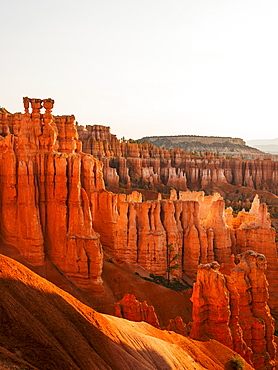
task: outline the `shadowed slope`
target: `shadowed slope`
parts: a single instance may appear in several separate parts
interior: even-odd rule
[[[0,255],[0,290],[1,294],[0,309],[1,320],[0,333],[0,368],[7,369],[112,369],[118,370],[133,369],[215,369],[223,369],[224,365],[232,355],[232,351],[215,341],[211,341],[209,345],[191,340],[174,333],[159,330],[145,323],[136,323],[110,316],[100,314],[88,307],[42,278],[41,278],[19,263]]]

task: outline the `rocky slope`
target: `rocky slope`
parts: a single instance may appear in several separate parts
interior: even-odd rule
[[[119,318],[100,314],[38,276],[22,265],[0,254],[0,289],[2,298],[0,304],[1,317],[0,338],[0,363],[1,369],[85,369],[111,369],[115,370],[132,369],[145,370],[158,369],[184,369],[191,370],[212,369],[217,370],[226,369],[235,353],[215,340],[206,344],[189,339],[172,332],[162,331],[146,323],[136,323]],[[253,368],[245,362],[246,370]]]

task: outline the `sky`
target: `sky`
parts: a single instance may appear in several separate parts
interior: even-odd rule
[[[11,112],[23,111],[22,97],[41,98],[52,98],[56,101],[53,113],[57,115],[74,114],[79,124],[100,124],[111,127],[111,132],[119,137],[136,139],[144,136],[169,135],[195,135],[239,137],[245,139],[273,139],[278,137],[278,21],[278,0],[272,0],[78,0],[43,0],[2,0],[0,14],[0,105]]]

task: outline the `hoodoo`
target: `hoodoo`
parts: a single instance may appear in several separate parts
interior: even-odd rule
[[[196,339],[215,339],[233,349],[240,354],[257,369],[274,369],[276,346],[274,342],[274,322],[267,304],[268,296],[267,282],[265,277],[266,259],[264,255],[249,250],[237,256],[240,262],[232,268],[228,277],[219,272],[220,265],[216,262],[200,265],[198,269],[197,280],[194,286],[192,298],[193,304],[193,323],[190,337]]]
[[[102,254],[102,246],[114,256],[117,260],[140,265],[148,271],[162,275],[166,273],[169,250],[166,246],[172,244],[171,253],[177,256],[175,263],[177,267],[171,271],[178,277],[185,275],[195,280],[198,265],[216,260],[220,263],[228,263],[232,253],[237,254],[251,248],[266,255],[269,262],[267,275],[270,282],[271,308],[277,311],[273,292],[276,288],[275,271],[278,267],[275,240],[275,230],[271,227],[265,204],[260,205],[257,197],[250,212],[240,212],[236,218],[228,210],[224,212],[224,201],[220,195],[206,196],[201,192],[180,191],[177,195],[173,190],[170,198],[143,202],[141,194],[134,192],[130,195],[112,193],[105,190],[102,172],[102,163],[91,155],[82,152],[82,146],[77,133],[74,116],[52,116],[54,100],[50,99],[34,99],[24,98],[25,113],[11,114],[2,108],[0,116],[1,226],[1,251],[32,266],[42,266],[46,255],[64,273],[81,287],[92,289],[101,289]],[[131,152],[133,157],[151,158],[148,151],[151,147],[142,144],[120,143],[110,131],[102,126],[98,126],[90,131],[79,130],[81,137],[89,140],[94,133],[96,146],[101,144],[98,140],[107,140],[107,145],[103,147],[102,153],[112,155]],[[153,148],[162,153],[170,160],[170,153]]]
[[[93,229],[89,201],[90,192],[104,188],[100,162],[92,157],[81,152],[81,144],[78,138],[73,116],[53,116],[52,111],[54,100],[50,99],[30,99],[26,97],[24,101],[25,114],[17,113],[11,114],[2,108],[0,112],[0,193],[1,207],[0,211],[1,223],[0,229],[1,237],[0,247],[2,252],[32,266],[43,266],[46,255],[64,273],[78,285],[82,288],[96,290],[101,289],[102,253],[99,236]],[[31,112],[28,111],[31,104]],[[45,113],[41,112],[44,107]]]
[[[106,280],[103,285],[103,256],[117,268],[134,272],[137,268],[147,276],[162,275],[180,282],[195,283],[192,299],[194,307],[191,336],[197,339],[213,338],[237,352],[258,369],[274,367],[273,321],[269,312],[268,304],[274,317],[278,318],[277,276],[278,263],[274,229],[271,224],[266,205],[256,196],[249,212],[242,210],[236,216],[231,208],[225,209],[225,201],[220,194],[207,195],[202,191],[187,191],[187,187],[199,188],[212,180],[228,184],[232,181],[243,186],[248,179],[256,187],[277,191],[276,162],[229,160],[207,156],[201,159],[187,154],[178,149],[169,152],[147,143],[120,142],[106,127],[100,126],[81,128],[75,125],[74,115],[54,116],[52,112],[54,101],[50,99],[32,99],[25,97],[24,102],[25,112],[12,114],[0,107],[0,252],[19,261],[46,277],[49,263],[60,277],[65,277],[88,303],[97,301],[103,312],[110,314],[116,304],[116,316],[137,321],[143,320],[158,328],[159,321],[152,303],[136,301],[131,283],[128,291],[114,291]],[[104,185],[118,186],[121,181],[127,188],[132,184],[153,187],[157,185],[180,188],[179,192],[172,189],[166,199],[159,194],[155,200],[145,200],[141,193],[134,191],[129,194],[117,194],[107,190]],[[187,336],[191,326],[176,313],[171,317],[163,317],[164,327]],[[108,301],[111,311],[105,306]]]
[[[269,191],[278,195],[278,166],[277,157],[271,157],[253,148],[241,146],[244,142],[240,139],[225,138],[230,140],[232,145],[238,146],[239,152],[236,157],[236,151],[232,151],[227,157],[211,154],[218,150],[206,148],[201,157],[175,146],[171,151],[161,147],[154,146],[152,141],[148,142],[134,142],[134,140],[118,140],[116,136],[110,133],[110,127],[95,125],[88,125],[85,127],[77,126],[79,137],[83,144],[83,151],[93,155],[104,163],[103,173],[106,184],[111,187],[123,184],[129,188],[132,184],[136,186],[159,190],[171,187],[181,190],[193,189],[200,190],[209,183],[214,182],[239,186],[247,186],[258,190]],[[223,138],[213,138],[223,142]],[[241,157],[249,159],[245,160]]]

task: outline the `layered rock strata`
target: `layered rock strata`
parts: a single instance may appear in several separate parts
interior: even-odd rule
[[[54,102],[51,98],[46,100],[24,98],[25,114],[17,113],[11,114],[2,108],[0,112],[0,204],[1,221],[0,228],[0,251],[29,265],[36,266],[43,266],[46,256],[65,274],[82,288],[101,290],[102,252],[99,235],[93,230],[89,198],[91,192],[104,188],[102,177],[102,167],[98,160],[81,152],[81,143],[78,138],[73,116],[52,116],[52,110]],[[30,114],[29,109],[30,104],[32,109]],[[43,107],[45,112],[41,113]]]
[[[92,154],[104,163],[103,169],[105,182],[109,187],[118,185],[145,187],[151,189],[165,187],[174,187],[180,190],[192,189],[199,190],[211,182],[227,183],[239,186],[247,186],[259,190],[266,190],[278,195],[278,162],[265,157],[258,156],[249,160],[238,158],[227,159],[223,157],[216,157],[209,153],[204,153],[203,157],[194,156],[178,148],[169,151],[155,146],[147,142],[143,143],[138,143],[127,141],[120,142],[110,131],[109,127],[97,125],[92,126],[87,125],[85,129],[82,125],[77,127],[79,137],[83,144],[84,152]],[[264,159],[256,159],[258,157]]]
[[[134,192],[130,195],[112,193],[105,190],[102,172],[102,164],[92,156],[81,151],[81,143],[78,139],[73,116],[52,116],[53,99],[24,99],[25,113],[11,114],[1,107],[0,114],[0,193],[1,207],[0,244],[1,252],[33,266],[43,266],[47,256],[60,270],[81,287],[93,289],[100,287],[102,264],[102,250],[100,242],[118,260],[140,265],[152,273],[164,275],[171,266],[173,275],[195,279],[199,263],[210,263],[215,259],[222,264],[229,264],[231,253],[236,254],[250,248],[265,254],[269,262],[268,277],[270,285],[272,311],[278,313],[277,305],[275,273],[277,266],[277,260],[274,229],[271,228],[265,205],[259,205],[257,198],[250,212],[240,212],[235,219],[229,209],[224,212],[224,200],[217,194],[205,197],[203,192],[172,192],[170,200],[142,201],[142,195]],[[150,144],[121,143],[108,131],[99,126],[94,131],[95,140],[107,140],[106,144],[96,153],[114,156],[129,153],[136,162],[140,153],[140,162],[149,159],[153,164],[153,173],[157,173],[161,152],[172,163],[170,152],[153,147],[153,158],[149,154]],[[123,164],[118,176],[128,176],[128,167]],[[175,163],[182,163],[181,150],[175,153]],[[134,174],[142,164],[133,167]],[[126,159],[120,156],[119,160],[125,163]],[[173,264],[169,266],[169,262],[174,257]],[[42,106],[46,112],[41,113]],[[30,103],[32,110],[30,114],[29,109]]]
[[[267,265],[266,275],[269,283],[269,289],[270,295],[269,306],[271,307],[273,315],[278,319],[278,309],[277,305],[278,299],[278,291],[277,270],[278,266],[277,259],[277,247],[275,241],[276,231],[271,225],[270,217],[267,211],[267,207],[264,203],[260,204],[257,198],[253,201],[253,205],[249,213],[245,212],[240,212],[234,221],[235,243],[235,247],[234,254],[241,253],[247,250],[252,249],[266,256],[268,262]],[[237,223],[239,218],[241,221],[239,226]]]
[[[193,322],[190,337],[203,340],[210,339],[215,339],[236,351],[257,369],[274,369],[274,363],[276,351],[276,346],[274,342],[274,322],[267,304],[268,298],[268,284],[265,276],[266,260],[264,255],[248,250],[237,256],[240,262],[231,269],[229,277],[219,272],[220,265],[216,262],[199,266],[196,283],[194,285],[192,298],[193,306]]]
[[[172,272],[181,277],[183,273],[195,279],[198,265],[216,260],[220,263],[229,263],[231,254],[240,253],[248,247],[248,240],[253,241],[252,248],[265,253],[274,266],[277,266],[277,261],[275,239],[275,230],[271,227],[265,204],[259,205],[259,199],[255,199],[256,206],[252,206],[250,212],[241,211],[235,218],[230,208],[225,211],[224,201],[218,193],[212,196],[205,196],[203,192],[181,192],[177,195],[175,191],[171,191],[171,199],[143,202],[139,193],[135,192],[128,196],[124,194],[115,194],[104,190],[91,193],[91,210],[94,229],[101,235],[102,244],[113,254],[116,259],[128,262],[132,264],[138,263],[148,270],[160,274],[165,274],[167,267],[167,245],[173,245],[172,255],[178,255],[175,261],[179,266]],[[251,240],[251,235],[243,245],[244,233],[247,229],[254,236]],[[257,234],[265,235],[266,244],[263,252],[263,242]]]
[[[206,196],[201,192],[171,192],[171,199],[143,202],[139,193],[135,192],[128,196],[124,194],[114,194],[104,190],[91,193],[91,210],[94,229],[100,234],[102,244],[117,260],[140,265],[147,270],[158,275],[165,275],[167,270],[172,266],[172,275],[179,277],[188,277],[195,280],[199,263],[205,264],[217,260],[223,268],[230,265],[232,256],[252,248],[265,255],[269,261],[269,266],[266,273],[270,284],[270,306],[274,315],[278,318],[278,305],[276,272],[278,267],[278,263],[275,239],[275,231],[271,226],[268,213],[265,204],[260,204],[259,199],[255,198],[250,212],[241,211],[235,218],[231,209],[225,209],[224,201],[218,193],[211,196]],[[175,257],[170,267],[167,263]],[[170,244],[172,248],[167,248]]]

